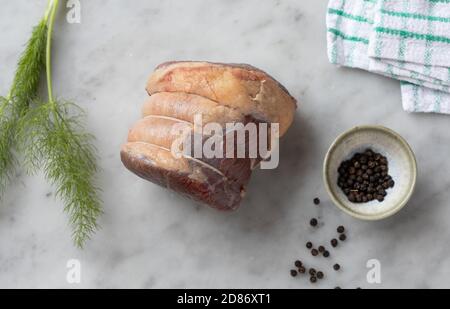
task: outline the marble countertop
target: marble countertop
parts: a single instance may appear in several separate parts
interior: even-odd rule
[[[101,229],[82,251],[74,248],[61,202],[54,197],[54,190],[40,175],[28,176],[20,170],[3,199],[0,209],[0,288],[310,288],[309,280],[290,277],[289,272],[296,257],[326,271],[327,279],[314,287],[373,288],[450,288],[450,261],[449,257],[450,221],[450,164],[445,157],[450,153],[449,116],[410,114],[402,111],[399,82],[364,72],[334,67],[327,61],[325,17],[327,1],[260,0],[171,0],[161,1],[81,0],[81,24],[68,24],[62,7],[56,25],[54,58],[55,92],[76,102],[88,111],[88,127],[97,137],[102,171],[98,175],[99,185],[103,188],[104,214],[100,221]],[[271,171],[258,171],[253,178],[247,199],[238,212],[225,214],[202,207],[138,178],[123,167],[119,158],[119,149],[131,124],[139,117],[141,105],[146,96],[144,89],[147,77],[158,63],[184,59],[250,63],[267,71],[281,81],[300,102],[295,123],[282,143],[279,169]],[[416,194],[406,208],[394,217],[378,222],[362,222],[347,216],[332,205],[326,194],[321,178],[322,160],[330,144],[338,134],[358,124],[380,124],[394,129],[407,139],[416,153],[420,172]],[[38,22],[47,1],[3,1],[0,13],[0,30],[2,42],[0,49],[0,94],[6,94],[14,73],[16,61],[33,25]],[[348,241],[333,252],[331,260],[313,259],[304,246],[308,240],[327,244],[341,223],[348,228]],[[381,284],[368,284],[366,262],[375,258],[381,262]],[[66,280],[68,260],[77,259],[81,264],[81,284],[71,284]],[[319,217],[324,226],[314,231],[307,225],[311,217]],[[339,274],[332,271],[331,266],[336,261],[344,268]],[[318,195],[323,201],[319,208],[312,201]]]

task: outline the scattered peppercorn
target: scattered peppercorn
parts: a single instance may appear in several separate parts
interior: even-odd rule
[[[321,201],[319,198],[315,198],[314,200],[314,204],[317,205],[318,205],[322,202]]]
[[[322,279],[324,278],[324,273],[320,271],[318,272],[317,273],[317,278],[321,280]]]
[[[324,279],[325,275],[322,271],[317,271],[313,268],[307,269],[301,260],[294,260],[294,264],[296,268],[291,270],[290,273],[293,278],[299,275],[309,273],[311,283],[315,283],[319,280]],[[323,244],[319,246],[320,247],[315,248],[312,242],[308,241],[305,246],[310,250],[312,256],[316,257],[320,254],[326,258],[330,257],[330,253]],[[344,242],[347,238],[345,232],[346,230],[344,226],[340,226],[336,229],[339,234],[339,236],[337,240],[336,237],[329,242],[333,248],[337,247],[339,243],[338,239]],[[318,222],[317,218],[313,218],[310,222],[311,226],[317,226]],[[338,264],[334,264],[333,269],[338,272],[342,267]],[[356,179],[357,175],[352,175],[355,177],[351,180]],[[334,289],[341,289],[339,286]],[[375,190],[381,189],[377,187]],[[368,164],[368,163],[361,162],[361,163]],[[384,181],[388,181],[387,179]]]
[[[332,247],[335,248],[338,246],[338,240],[336,239],[332,239],[330,243],[331,243]]]
[[[389,166],[387,158],[378,153],[375,153],[372,149],[368,149],[362,153],[357,153],[349,160],[343,162],[338,169],[338,185],[347,197],[350,202],[355,203],[365,203],[377,200],[380,202],[384,201],[387,194],[387,190],[395,186],[395,182],[389,174]]]

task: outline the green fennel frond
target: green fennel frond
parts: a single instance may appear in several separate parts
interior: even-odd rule
[[[39,82],[45,67],[46,44],[47,38],[47,22],[45,17],[33,30],[30,38],[19,60],[11,89],[7,98],[0,97],[0,200],[9,181],[13,175],[15,168],[17,162],[14,155],[15,137],[19,120],[27,113],[30,102],[36,98],[38,94]]]
[[[19,117],[25,113],[31,101],[37,97],[41,76],[45,68],[46,60],[47,24],[46,19],[42,19],[40,23],[33,29],[32,35],[28,42],[24,51],[19,60],[12,86],[9,94],[9,98],[13,104],[11,104],[14,116]]]
[[[32,35],[18,63],[14,79],[9,94],[6,98],[0,97],[0,197],[14,171],[17,164],[14,154],[15,147],[24,152],[25,165],[31,173],[42,170],[47,178],[56,188],[56,195],[63,200],[65,206],[64,210],[68,213],[73,232],[73,238],[76,245],[81,248],[85,243],[98,228],[97,221],[102,212],[99,196],[99,190],[94,183],[94,177],[97,170],[97,163],[96,151],[93,145],[93,136],[85,132],[83,126],[83,118],[84,114],[81,109],[71,103],[55,100],[53,95],[51,61],[52,34],[59,0],[49,0],[44,18],[33,30]],[[44,70],[47,78],[48,102],[38,100],[38,89]]]
[[[81,248],[94,232],[98,229],[97,220],[102,213],[100,200],[98,196],[99,189],[94,185],[94,177],[97,169],[95,149],[93,145],[93,136],[85,132],[83,128],[83,113],[76,105],[66,102],[49,102],[36,104],[23,119],[21,125],[20,138],[23,144],[27,145],[24,151],[26,163],[34,171],[42,168],[48,181],[56,187],[56,195],[65,202],[65,210],[68,214],[73,231],[73,238],[76,245]]]
[[[14,171],[14,167],[16,162],[14,154],[12,148],[14,142],[14,138],[15,131],[14,124],[7,116],[5,112],[8,107],[9,102],[6,98],[0,97],[0,198],[2,197],[8,183]]]

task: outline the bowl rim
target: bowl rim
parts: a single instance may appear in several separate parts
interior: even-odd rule
[[[334,204],[345,213],[360,220],[371,221],[376,221],[388,218],[394,215],[404,208],[411,198],[416,188],[417,176],[417,159],[411,147],[403,137],[392,129],[379,125],[360,125],[352,128],[339,135],[333,142],[327,152],[324,160],[323,169],[323,179],[326,189]],[[404,146],[412,162],[413,175],[412,184],[408,192],[401,202],[391,209],[380,214],[368,215],[359,213],[348,208],[338,199],[331,188],[330,181],[328,178],[328,172],[330,164],[331,154],[344,139],[353,134],[363,130],[372,130],[379,131],[392,136],[400,143]]]

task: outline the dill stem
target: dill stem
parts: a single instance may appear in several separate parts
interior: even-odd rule
[[[46,48],[46,75],[47,79],[48,97],[49,101],[54,108],[55,104],[53,93],[52,76],[51,55],[52,41],[52,37],[55,19],[57,8],[58,8],[59,0],[49,0],[49,4],[50,8],[46,13],[46,19],[48,19],[47,41]]]
[[[47,22],[48,18],[52,8],[53,0],[48,0],[47,5],[46,11],[44,17],[45,22]]]
[[[48,0],[48,6],[47,11],[45,15],[45,20],[48,21],[47,39],[46,52],[46,71],[48,94],[48,99],[52,109],[55,119],[59,119],[58,124],[59,125],[63,124],[73,137],[73,133],[70,127],[67,123],[65,119],[61,114],[58,109],[56,105],[57,104],[54,98],[53,90],[52,77],[51,52],[52,46],[52,38],[55,19],[57,8],[58,8],[59,0]],[[83,149],[82,145],[74,138],[78,146]]]

